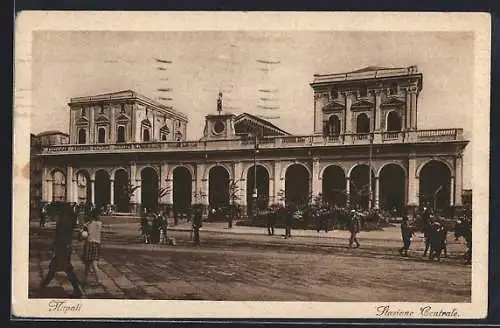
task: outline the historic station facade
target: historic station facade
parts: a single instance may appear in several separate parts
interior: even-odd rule
[[[426,130],[418,129],[418,98],[423,89],[423,76],[414,65],[406,68],[388,68],[370,67],[349,73],[316,75],[310,85],[314,92],[314,132],[309,135],[293,135],[266,121],[246,113],[239,115],[219,112],[206,116],[203,137],[199,140],[189,140],[186,135],[188,116],[132,91],[125,91],[88,97],[71,98],[70,104],[69,144],[43,147],[43,178],[42,197],[44,201],[63,200],[71,202],[91,202],[97,205],[114,204],[118,212],[137,211],[142,207],[157,207],[184,211],[194,202],[201,202],[209,208],[217,208],[228,204],[233,196],[243,208],[255,201],[262,206],[281,201],[303,204],[320,195],[327,202],[340,206],[360,206],[365,208],[402,209],[429,204],[441,209],[460,208],[462,188],[462,153],[468,142],[463,139],[461,128]],[[129,202],[125,186],[137,186]]]

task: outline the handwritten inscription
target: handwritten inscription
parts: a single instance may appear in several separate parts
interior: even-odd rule
[[[76,312],[80,311],[82,307],[81,303],[75,304],[65,300],[51,300],[48,305],[49,307],[49,312],[60,312],[65,313],[72,312]]]
[[[380,317],[390,317],[394,318],[399,317],[423,317],[436,318],[440,317],[445,318],[458,318],[459,316],[458,312],[456,308],[448,309],[438,308],[434,308],[430,306],[425,306],[421,307],[417,310],[394,308],[392,308],[388,305],[376,306],[377,316]]]

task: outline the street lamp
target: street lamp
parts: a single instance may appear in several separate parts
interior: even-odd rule
[[[372,149],[374,136],[373,133],[370,133],[369,136],[369,168],[368,172],[369,178],[369,205],[368,203],[370,211],[373,207],[373,203],[372,184]]]

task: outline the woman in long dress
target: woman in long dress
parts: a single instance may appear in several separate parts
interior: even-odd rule
[[[98,269],[97,261],[99,260],[101,247],[102,223],[96,210],[91,214],[89,222],[85,224],[83,230],[87,232],[87,235],[83,249],[82,259],[85,265],[85,270],[84,274],[83,283],[85,283],[91,266],[95,275],[96,281],[99,282]]]

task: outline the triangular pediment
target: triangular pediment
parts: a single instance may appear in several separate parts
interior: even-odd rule
[[[345,108],[345,106],[341,103],[334,101],[332,101],[323,107],[322,110],[324,112],[343,111]]]
[[[360,100],[353,104],[351,107],[352,110],[366,110],[373,109],[374,104],[373,103],[366,100]]]
[[[116,121],[119,122],[126,122],[130,121],[130,118],[126,115],[122,113],[116,117]]]
[[[166,125],[164,125],[164,126],[160,128],[160,132],[162,133],[169,134],[170,132],[170,130],[168,126]]]
[[[145,119],[141,121],[141,124],[145,126],[152,127],[152,125],[150,121],[148,120],[150,119]]]
[[[77,125],[85,125],[89,124],[89,122],[87,118],[85,117],[80,117],[76,122]]]
[[[96,123],[99,124],[109,124],[109,119],[105,116],[100,116],[96,119]]]
[[[262,118],[252,115],[248,113],[242,113],[235,118],[234,123],[235,130],[237,134],[246,134],[256,130],[263,131],[264,129],[264,135],[271,136],[284,135],[288,135],[290,134],[281,129],[272,123]]]
[[[397,107],[402,106],[406,103],[405,102],[400,100],[396,98],[390,98],[381,104],[381,107]]]

